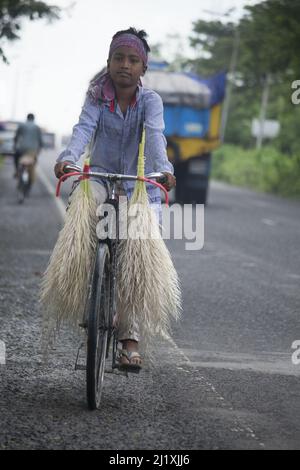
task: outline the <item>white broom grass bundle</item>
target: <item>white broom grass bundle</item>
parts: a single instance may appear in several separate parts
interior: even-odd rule
[[[60,233],[41,283],[40,300],[43,311],[43,324],[42,345],[44,353],[48,350],[49,346],[53,344],[55,337],[63,322],[76,329],[82,320],[87,293],[92,260],[96,247],[96,226],[97,222],[96,211],[97,205],[88,185],[88,180],[83,180],[77,187],[72,195],[70,205],[67,212],[64,225]]]
[[[128,237],[120,242],[118,261],[118,311],[120,330],[125,331],[132,329],[132,325],[138,325],[139,333],[143,348],[147,352],[152,345],[154,339],[157,335],[170,336],[171,330],[171,320],[179,320],[181,309],[181,294],[178,276],[165,243],[161,236],[159,224],[155,213],[149,203],[145,182],[138,181],[135,186],[134,192],[128,207]],[[138,176],[144,176],[144,158],[143,154],[145,134],[144,132],[139,154],[138,171]]]

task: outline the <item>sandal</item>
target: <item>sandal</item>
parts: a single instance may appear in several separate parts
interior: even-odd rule
[[[139,373],[141,369],[141,365],[136,363],[131,363],[132,359],[136,358],[141,359],[141,358],[140,354],[136,351],[129,351],[125,349],[119,349],[118,352],[117,361],[118,359],[118,366],[119,370],[121,370],[134,373]],[[124,357],[129,361],[128,363],[124,363],[120,362],[122,357]]]

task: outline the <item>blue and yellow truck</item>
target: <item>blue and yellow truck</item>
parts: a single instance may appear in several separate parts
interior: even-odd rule
[[[212,77],[204,79],[194,74],[183,72],[174,72],[168,71],[166,62],[150,62],[149,68],[143,80],[144,85],[157,91],[163,99],[164,105],[165,134],[167,141],[167,147],[168,155],[174,166],[177,182],[175,200],[180,203],[196,203],[207,204],[212,151],[220,145],[221,107],[224,99],[226,78],[225,73],[220,73]]]

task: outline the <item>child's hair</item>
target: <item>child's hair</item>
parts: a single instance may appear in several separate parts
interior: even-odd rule
[[[132,34],[138,37],[143,43],[145,49],[147,53],[150,52],[150,48],[148,44],[146,39],[144,39],[148,36],[147,33],[143,30],[139,30],[139,32],[136,28],[132,27],[131,27],[126,30],[122,30],[115,33],[112,39],[114,39],[123,34]]]

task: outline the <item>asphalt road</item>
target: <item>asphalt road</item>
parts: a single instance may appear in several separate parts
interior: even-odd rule
[[[39,283],[61,227],[63,203],[59,207],[53,197],[55,180],[52,174],[54,154],[46,153],[40,156],[41,172],[30,197],[22,207],[17,204],[11,163],[8,159],[0,172],[0,340],[6,343],[6,364],[0,364],[0,449],[182,449],[300,449],[300,366],[292,363],[292,343],[300,338],[299,310],[300,302],[300,256],[299,252],[300,222],[300,203],[216,183],[212,184],[208,206],[205,210],[205,244],[201,251],[185,251],[184,240],[167,241],[182,282],[184,312],[182,321],[174,327],[173,341],[160,341],[153,356],[155,367],[146,366],[138,377],[106,377],[102,410],[94,412],[87,411],[85,400],[85,372],[73,371],[78,338],[64,329],[47,366],[42,364],[40,346],[41,313],[37,301]],[[65,189],[63,199],[68,197]]]

